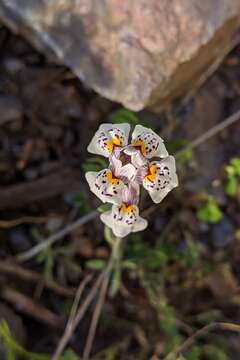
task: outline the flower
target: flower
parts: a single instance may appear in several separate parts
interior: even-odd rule
[[[109,226],[112,230],[115,236],[119,237],[123,237],[127,236],[130,232],[137,232],[143,230],[147,227],[147,221],[139,216],[139,209],[137,205],[127,204],[123,202],[118,205],[113,205],[111,210],[104,213],[99,216],[105,225]]]
[[[91,153],[108,157],[114,153],[115,148],[121,148],[127,145],[130,129],[130,125],[126,123],[122,124],[104,124],[100,125],[100,126],[89,145],[87,151]]]
[[[143,177],[142,184],[144,188],[148,191],[154,203],[160,203],[167,194],[174,188],[178,186],[178,178],[176,172],[175,160],[173,156],[169,156],[159,161],[150,162],[148,168],[148,172]]]
[[[103,203],[107,202],[115,204],[119,204],[122,199],[122,191],[126,188],[129,181],[134,178],[136,170],[132,164],[128,164],[123,166],[121,161],[115,157],[111,157],[109,168],[102,170],[99,172],[86,172],[86,178],[89,184],[91,190]]]
[[[101,201],[113,204],[111,210],[101,214],[100,218],[106,225],[110,227],[115,235],[122,238],[132,232],[144,230],[147,226],[147,221],[140,216],[138,206],[140,194],[140,186],[143,186],[148,192],[154,203],[160,203],[167,194],[178,185],[178,178],[176,172],[175,160],[173,156],[169,156],[163,141],[154,131],[137,124],[132,134],[131,144],[127,144],[130,131],[130,125],[126,123],[122,124],[102,124],[97,131],[88,147],[90,153],[106,156],[109,160],[109,167],[98,172],[87,172],[86,177],[91,190]]]

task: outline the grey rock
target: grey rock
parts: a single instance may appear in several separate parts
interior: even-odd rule
[[[83,82],[107,98],[120,102],[132,110],[140,110],[147,106],[166,105],[170,100],[179,96],[193,87],[195,82],[219,55],[223,53],[233,35],[239,27],[240,19],[240,0],[234,0],[117,0],[98,0],[1,0],[0,5],[0,18],[15,31],[22,34],[38,47],[68,66],[76,73]]]

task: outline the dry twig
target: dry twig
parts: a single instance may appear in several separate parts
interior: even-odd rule
[[[103,300],[99,305],[98,305],[94,313],[93,320],[90,329],[89,351],[91,351],[92,342],[94,338],[97,325],[102,306],[101,305],[104,300],[105,296],[103,291],[108,283],[107,279],[109,278],[112,269],[114,258],[120,244],[121,239],[117,239],[106,267],[99,275],[94,285],[82,304],[77,311],[75,318],[71,317],[71,319],[68,324],[53,356],[51,360],[58,360],[60,357],[70,339],[83,317],[85,313],[93,301],[100,287],[101,287],[103,295],[99,297]]]
[[[52,245],[57,241],[61,239],[65,236],[72,232],[77,228],[81,226],[95,218],[98,214],[98,210],[95,210],[85,215],[74,222],[68,225],[61,230],[51,236],[45,240],[42,240],[41,243],[40,243],[33,247],[29,250],[24,252],[17,255],[17,260],[21,262],[29,260],[36,255],[41,251],[47,247]]]
[[[181,345],[174,351],[173,351],[167,355],[164,359],[165,360],[176,360],[180,354],[186,352],[189,347],[192,346],[195,341],[204,336],[211,331],[221,330],[226,331],[239,332],[240,334],[240,325],[236,324],[221,322],[216,322],[207,325],[202,328],[194,333],[194,334],[185,340],[182,345]]]
[[[31,270],[24,268],[13,262],[7,261],[0,261],[0,273],[4,273],[8,275],[13,276],[22,280],[25,281],[32,283],[41,283],[47,288],[52,290],[59,295],[64,296],[73,297],[75,293],[75,289],[73,289],[67,288],[58,284],[52,280],[50,279],[45,278],[40,274]]]
[[[106,271],[100,290],[99,294],[99,298],[94,311],[90,327],[83,355],[83,360],[88,360],[91,352],[99,320],[106,296],[109,283],[113,265],[115,258],[118,254],[121,238],[117,238],[113,248],[112,253],[110,260],[106,269]]]
[[[18,226],[19,225],[27,223],[34,224],[41,224],[46,222],[47,221],[47,217],[38,217],[28,216],[24,216],[22,217],[17,219],[9,220],[0,220],[0,228],[6,229]]]
[[[72,327],[74,322],[77,311],[78,306],[83,293],[86,286],[90,281],[91,280],[91,276],[89,275],[81,282],[77,291],[76,294],[72,307],[68,321],[64,332],[62,337],[59,342],[58,346],[53,357],[53,360],[55,359],[59,359],[60,356],[73,333]]]
[[[93,315],[86,343],[84,350],[83,356],[83,360],[88,360],[90,355],[95,336],[99,320],[101,314],[102,308],[104,304],[109,283],[110,279],[111,269],[110,267],[109,270],[106,274],[103,280],[99,293],[99,298],[96,305]]]
[[[44,323],[50,326],[58,329],[63,327],[64,318],[58,315],[47,309],[43,306],[33,301],[32,299],[12,288],[7,286],[3,286],[0,291],[0,297],[9,303],[11,303],[17,310],[34,318],[40,322]]]
[[[208,130],[192,141],[182,149],[175,154],[177,156],[181,155],[181,154],[187,150],[191,149],[191,150],[199,146],[223,130],[237,121],[240,120],[240,110],[239,110],[218,124]]]
[[[88,308],[94,299],[101,284],[103,278],[105,274],[104,270],[98,277],[96,281],[88,295],[82,304],[79,308],[74,319],[72,319],[71,324],[70,323],[68,329],[65,329],[65,331],[61,339],[53,356],[52,360],[56,360],[58,359],[65,348],[75,330],[79,324]]]
[[[64,168],[66,169],[61,169],[52,174],[47,175],[39,179],[28,182],[13,185],[6,187],[0,188],[0,210],[21,208],[30,204],[37,201],[41,201],[63,193],[69,191],[80,191],[79,176],[78,171],[68,168]]]

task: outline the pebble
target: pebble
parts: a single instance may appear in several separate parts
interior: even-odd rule
[[[231,219],[226,216],[220,221],[220,222],[212,226],[210,233],[210,237],[212,245],[216,248],[221,248],[225,247],[231,243],[234,238],[234,226],[231,220]]]
[[[30,238],[29,237],[27,233],[22,229],[13,229],[15,230],[11,230],[9,234],[9,241],[10,245],[14,252],[16,252],[16,253],[28,250],[31,246]]]
[[[24,63],[17,58],[12,57],[12,58],[9,57],[4,60],[4,66],[6,70],[10,75],[14,75],[18,72],[24,67]]]
[[[60,229],[63,223],[63,218],[59,216],[51,216],[48,221],[46,225],[47,230],[51,233],[53,233]]]
[[[23,107],[21,103],[17,97],[10,95],[1,95],[0,98],[0,110],[1,116],[0,121],[0,125],[4,124],[6,122],[18,119],[22,116],[23,112]]]

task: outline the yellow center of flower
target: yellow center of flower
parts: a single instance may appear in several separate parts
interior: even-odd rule
[[[141,148],[140,149],[141,152],[145,157],[146,153],[146,143],[145,145],[144,141],[137,139],[133,141],[133,146]]]
[[[109,152],[112,153],[114,146],[122,146],[122,142],[120,138],[116,136],[110,140],[107,141],[106,147]]]
[[[112,172],[110,171],[108,171],[106,177],[107,175],[107,179],[108,183],[112,184],[113,185],[118,185],[120,184],[120,180],[119,179],[114,177]]]
[[[149,170],[148,176],[147,174],[144,178],[144,180],[154,183],[154,180],[155,182],[157,172],[156,165],[152,165],[154,164],[150,165]]]
[[[134,207],[136,206],[132,205],[129,205],[125,203],[122,203],[120,206],[120,210],[125,214],[129,214],[134,212]]]

